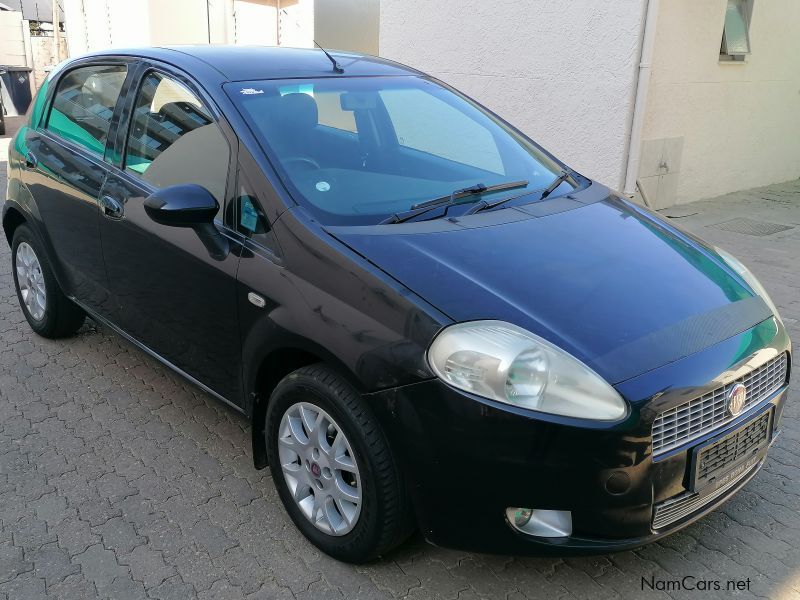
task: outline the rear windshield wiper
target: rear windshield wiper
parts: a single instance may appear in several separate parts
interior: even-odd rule
[[[380,222],[380,224],[395,224],[405,222],[439,207],[448,207],[461,203],[456,201],[461,198],[479,195],[485,193],[518,188],[527,186],[529,182],[525,180],[509,182],[487,186],[481,183],[476,184],[468,187],[455,190],[451,194],[415,204],[407,212],[394,214]],[[442,216],[448,214],[446,209]]]
[[[525,193],[504,198],[491,203],[484,201],[478,203],[465,212],[463,216],[474,214],[486,210],[494,208],[515,199],[531,194],[532,192],[525,192]],[[560,174],[545,188],[541,189],[541,195],[539,200],[546,198],[559,186],[565,181],[573,178],[572,174],[566,170],[562,170]]]

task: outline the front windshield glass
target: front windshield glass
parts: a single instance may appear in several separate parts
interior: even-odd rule
[[[345,77],[239,82],[228,84],[225,88],[253,130],[293,197],[308,208],[325,224],[375,224],[392,215],[410,211],[413,206],[470,186],[526,181],[528,185],[458,199],[459,204],[521,196],[517,202],[538,200],[541,194],[534,193],[547,187],[563,168],[540,149],[460,95],[420,76],[394,77]],[[555,189],[550,198],[570,191],[574,187],[566,181]]]

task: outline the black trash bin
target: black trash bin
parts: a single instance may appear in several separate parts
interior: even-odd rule
[[[14,108],[19,115],[24,115],[27,111],[32,99],[30,78],[32,69],[27,67],[6,66],[0,65],[0,73],[5,87],[11,99]]]
[[[3,103],[2,94],[0,89],[0,136],[4,136],[6,134],[5,117],[5,109]]]

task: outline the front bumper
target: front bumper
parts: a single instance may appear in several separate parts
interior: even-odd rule
[[[403,470],[423,534],[432,544],[474,551],[521,555],[606,552],[637,547],[679,530],[725,502],[757,473],[764,460],[760,460],[741,472],[720,491],[682,517],[659,529],[653,529],[654,506],[690,495],[691,449],[724,433],[736,430],[767,410],[773,410],[773,441],[779,431],[781,414],[787,394],[786,385],[729,424],[653,460],[650,428],[657,413],[685,401],[687,394],[704,394],[721,374],[765,346],[789,353],[789,340],[781,325],[771,321],[681,360],[618,385],[617,389],[632,404],[629,417],[612,425],[538,414],[465,394],[435,379],[369,395]],[[504,518],[507,506],[572,511],[572,536],[560,538],[538,538],[513,530]]]

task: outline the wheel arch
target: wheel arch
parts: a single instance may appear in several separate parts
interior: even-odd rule
[[[29,223],[22,210],[13,205],[8,205],[3,214],[2,224],[5,236],[10,247],[11,245],[14,233],[14,232],[20,225]]]
[[[3,208],[2,227],[10,248],[12,244],[14,233],[19,226],[26,225],[32,232],[48,260],[58,285],[67,293],[65,277],[63,264],[52,245],[49,235],[40,218],[32,197],[27,198],[23,196],[20,203],[19,198],[6,200]]]
[[[310,344],[296,344],[272,349],[264,355],[247,377],[249,394],[249,412],[251,416],[251,435],[254,466],[258,469],[264,469],[267,465],[265,427],[266,412],[272,392],[281,380],[293,371],[312,364],[323,363],[330,367],[350,382],[357,391],[362,392],[360,384],[351,372],[337,359],[321,348]]]

